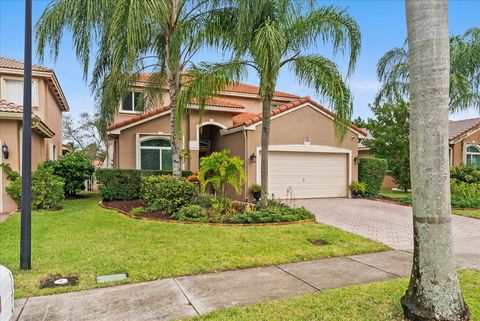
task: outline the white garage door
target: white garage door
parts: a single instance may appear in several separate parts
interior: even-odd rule
[[[288,197],[301,198],[312,198],[343,197],[347,197],[347,154],[327,153],[293,152],[287,152],[271,151],[269,154],[269,193],[275,198],[283,199]]]

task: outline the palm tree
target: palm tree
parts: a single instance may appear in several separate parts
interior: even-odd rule
[[[470,108],[480,109],[480,28],[474,28],[467,30],[462,36],[454,36],[450,38],[450,94],[449,107],[453,112]],[[377,65],[377,76],[382,83],[382,87],[376,97],[376,105],[382,101],[395,100],[397,97],[408,98],[409,90],[409,81],[410,75],[408,63],[408,48],[406,42],[404,46],[391,49],[382,56]]]
[[[227,184],[233,187],[238,195],[245,181],[245,173],[243,167],[244,162],[238,156],[230,157],[228,149],[220,152],[214,152],[209,156],[201,158],[200,163],[199,179],[202,183],[202,190],[205,191],[211,184],[215,190],[215,194],[219,193],[223,197],[225,197],[226,188]]]
[[[306,8],[302,7],[303,1],[285,0],[231,0],[238,9],[231,12],[231,16],[223,18],[231,24],[222,23],[225,32],[222,36],[222,46],[232,51],[232,60],[226,63],[206,64],[199,66],[200,74],[241,75],[250,67],[256,71],[260,80],[260,96],[262,101],[261,175],[262,205],[266,205],[268,197],[268,153],[270,126],[270,113],[279,73],[282,68],[289,67],[300,83],[314,89],[330,103],[337,114],[336,121],[337,135],[340,141],[346,131],[346,125],[352,116],[352,97],[343,77],[334,62],[315,52],[317,42],[332,43],[334,53],[349,51],[349,65],[348,74],[352,73],[360,50],[361,38],[358,24],[345,10],[331,6],[316,8],[313,4]]]
[[[414,233],[414,252],[413,267],[409,287],[401,301],[406,317],[415,321],[436,320],[463,321],[469,319],[470,313],[464,301],[456,272],[451,223],[448,146],[448,124],[450,63],[448,25],[448,0],[406,0],[406,8],[408,39],[410,50],[408,58],[410,74],[410,146]]]
[[[228,11],[230,7],[220,6],[220,1],[193,0],[52,0],[36,24],[36,36],[38,43],[38,55],[43,58],[48,44],[54,57],[58,56],[63,30],[72,31],[73,43],[77,57],[84,66],[84,78],[88,76],[90,58],[93,44],[98,47],[91,83],[92,88],[100,102],[100,112],[105,123],[110,121],[118,108],[118,103],[125,95],[131,85],[135,83],[141,73],[147,70],[152,71],[147,89],[150,99],[146,99],[145,104],[147,108],[149,103],[158,103],[166,85],[170,107],[170,117],[173,176],[180,179],[180,142],[181,120],[191,100],[179,99],[180,92],[189,85],[181,80],[182,74],[192,67],[192,58],[204,44],[215,45],[222,30],[220,23],[222,15]],[[200,104],[202,109],[209,96],[224,86],[228,79],[217,79],[216,81],[204,82],[202,87],[193,87],[187,97],[201,96]]]

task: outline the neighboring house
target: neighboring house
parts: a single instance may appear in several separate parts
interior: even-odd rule
[[[48,159],[53,160],[62,155],[62,112],[68,111],[68,105],[58,81],[52,69],[34,65],[32,71],[32,170],[36,169],[39,163]],[[8,150],[8,154],[2,151],[0,155],[0,164],[5,163],[10,165],[13,170],[21,171],[22,126],[23,78],[23,63],[13,59],[0,57],[0,144],[4,150]],[[0,169],[0,213],[14,210],[18,206],[6,195],[5,186],[9,183],[2,171]]]
[[[450,166],[458,166],[463,164],[480,168],[480,118],[472,118],[474,119],[469,119],[454,121],[449,121],[449,160]],[[361,139],[358,145],[359,157],[373,157],[368,148],[362,144]],[[391,177],[387,175],[384,180],[382,187],[385,188],[394,188],[396,185]],[[369,132],[367,138],[372,138]]]
[[[269,154],[269,191],[274,198],[288,198],[345,197],[349,195],[348,185],[357,178],[357,166],[355,160],[358,156],[357,142],[367,133],[354,126],[350,127],[343,142],[339,145],[335,138],[333,113],[309,98],[283,92],[276,92],[273,102]],[[182,167],[194,172],[199,171],[199,158],[224,149],[230,150],[232,156],[237,156],[244,160],[247,179],[243,190],[238,199],[252,199],[247,190],[253,183],[260,183],[261,112],[262,106],[258,87],[245,84],[233,84],[209,101],[203,114],[199,114],[198,105],[192,103],[188,114],[182,122],[182,139],[183,149],[189,154]],[[140,97],[149,75],[143,75],[120,105],[119,111],[108,129],[110,139],[109,152],[111,158],[108,162],[113,168],[132,169],[158,169],[171,170],[172,166],[170,140],[169,109],[167,97],[164,97],[164,106],[143,112],[137,108],[136,103]]]
[[[449,121],[449,157],[451,166],[457,166],[461,164],[464,164],[468,166],[480,167],[480,118],[476,118],[472,119],[468,119],[455,121]]]

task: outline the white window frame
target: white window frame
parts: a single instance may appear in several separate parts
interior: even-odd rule
[[[123,107],[123,103],[124,99],[123,98],[120,102],[120,105],[119,112],[124,113],[136,114],[140,114],[144,112],[135,110],[135,98],[134,100],[135,93],[138,93],[143,94],[143,92],[142,91],[134,90],[130,90],[129,92],[128,90],[127,97],[131,92],[132,96],[132,110],[124,110]]]
[[[471,165],[468,165],[469,161],[469,156],[476,156],[480,157],[480,146],[472,144],[468,145],[467,144],[466,153],[466,165],[469,166]],[[469,147],[473,147],[478,150],[476,151],[478,152],[469,152],[468,149]]]
[[[143,142],[156,139],[163,139],[169,141],[171,144],[171,140],[169,135],[161,135],[138,137],[138,134],[136,140],[137,142],[136,147],[137,145],[136,166],[137,169],[141,169],[141,149],[156,149],[160,150],[160,167],[162,167],[162,150],[172,150],[171,146],[169,147],[143,146],[142,148],[141,143]],[[159,170],[163,170],[163,168],[159,168]]]
[[[15,102],[8,99],[7,94],[7,86],[9,81],[21,82],[23,87],[23,78],[11,77],[6,76],[8,77],[2,76],[4,77],[0,77],[0,89],[1,87],[0,95],[1,99],[4,99],[10,102],[17,103],[15,104],[23,106],[23,95],[21,101],[22,102]],[[39,107],[39,99],[38,80],[36,79],[32,79],[32,107]]]

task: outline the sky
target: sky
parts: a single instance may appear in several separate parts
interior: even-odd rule
[[[373,115],[368,106],[372,102],[377,91],[380,86],[376,76],[376,65],[380,57],[388,50],[394,47],[402,46],[406,38],[406,26],[404,0],[346,0],[342,1],[326,0],[319,4],[333,5],[346,9],[357,21],[360,26],[362,37],[362,44],[361,53],[357,61],[355,72],[346,80],[354,96],[354,117],[360,116],[364,119]],[[74,118],[83,112],[94,112],[96,108],[94,98],[88,85],[88,80],[84,79],[81,65],[76,58],[72,48],[71,35],[66,31],[61,45],[59,56],[56,61],[48,54],[42,65],[54,68],[70,107],[70,113]],[[0,0],[0,56],[23,60],[24,30],[24,0]],[[480,26],[480,0],[449,0],[449,30],[452,35],[461,34],[473,26]],[[313,90],[300,86],[295,80],[295,76],[286,69],[280,74],[276,89],[304,96],[308,95],[322,103],[322,98]],[[348,56],[338,55],[334,56],[328,48],[319,43],[313,51],[326,56],[338,64],[345,76],[348,64]],[[217,51],[203,50],[195,58],[195,62],[224,60],[229,57]],[[33,0],[33,21],[34,25],[48,4],[50,0]],[[451,119],[458,119],[478,117],[480,112],[474,110],[470,110],[451,115]],[[253,70],[250,70],[246,83],[258,86],[258,78]],[[34,63],[40,63],[34,49]],[[32,48],[37,48],[35,42]]]

